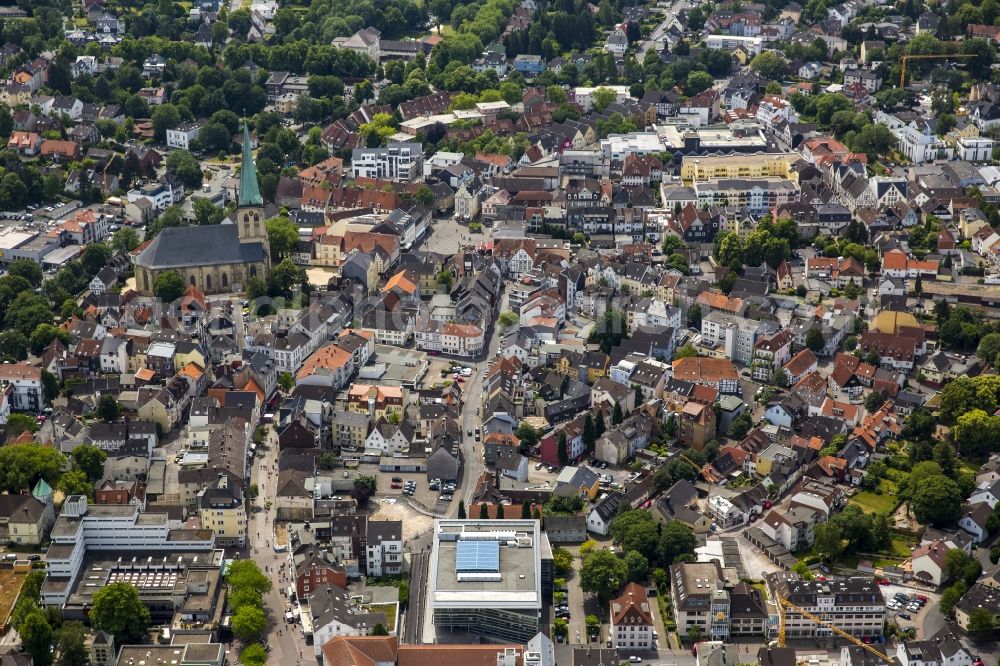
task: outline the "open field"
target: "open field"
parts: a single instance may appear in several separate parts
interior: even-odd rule
[[[6,626],[8,619],[25,579],[27,571],[14,571],[14,569],[0,568],[0,616],[3,620],[3,626]]]
[[[865,491],[855,495],[850,499],[850,503],[860,506],[865,512],[889,514],[893,511],[897,504],[897,497],[893,494],[884,494],[878,495],[870,491]]]

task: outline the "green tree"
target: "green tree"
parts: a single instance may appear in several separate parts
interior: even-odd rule
[[[421,186],[415,193],[414,198],[416,201],[427,208],[433,208],[435,201],[434,192],[428,186]]]
[[[192,188],[200,188],[204,175],[202,171],[200,162],[189,152],[185,150],[173,150],[167,155],[166,162],[166,168],[172,173],[187,187]]]
[[[96,629],[102,630],[114,635],[118,645],[138,642],[143,638],[150,623],[150,611],[141,600],[137,588],[129,583],[112,583],[98,590],[94,595],[89,617],[92,626]]]
[[[53,632],[44,612],[38,608],[29,613],[20,626],[19,633],[26,651],[31,656],[35,665],[46,666],[52,663],[52,644]]]
[[[690,528],[675,519],[666,523],[661,531],[657,548],[657,557],[662,567],[673,563],[676,558],[683,555],[693,553],[697,542],[695,535]]]
[[[504,329],[519,322],[518,317],[515,313],[509,311],[505,311],[500,313],[498,321],[502,329]]]
[[[122,408],[117,399],[112,394],[103,394],[98,400],[95,410],[95,414],[98,419],[106,423],[110,423],[115,421],[121,416]]]
[[[967,630],[971,633],[976,634],[990,632],[994,629],[993,615],[984,608],[974,608],[969,615]]]
[[[1000,354],[1000,333],[989,333],[981,338],[977,350],[977,355],[987,363],[995,365]]]
[[[628,551],[624,557],[628,572],[628,580],[632,582],[639,582],[645,580],[648,570],[648,561],[646,557],[635,551]]]
[[[0,359],[4,362],[11,362],[15,363],[27,359],[29,345],[29,341],[21,331],[11,330],[0,333]]]
[[[570,574],[573,568],[573,558],[570,552],[560,547],[553,548],[553,567],[555,572],[560,576],[564,577]]]
[[[485,520],[489,519],[489,513],[487,504],[485,502],[480,504],[479,519],[481,520]]]
[[[598,114],[615,101],[616,96],[614,91],[612,89],[605,87],[599,87],[592,93],[592,107]]]
[[[248,642],[257,640],[262,636],[267,624],[267,618],[263,609],[254,606],[246,605],[239,608],[233,615],[231,621],[231,626],[234,634],[244,642]]]
[[[693,358],[698,356],[698,353],[694,346],[690,343],[686,343],[679,348],[677,348],[674,355],[674,359]]]
[[[744,438],[753,426],[752,420],[749,411],[744,411],[731,423],[726,435],[732,439],[740,440]]]
[[[951,479],[938,474],[925,479],[914,489],[911,501],[911,508],[916,519],[923,524],[929,524],[939,527],[951,525],[957,521],[961,515],[962,493],[957,483]]]
[[[612,425],[616,426],[622,423],[624,419],[624,416],[620,402],[615,401],[614,408],[612,414]]]
[[[42,323],[52,323],[54,315],[45,298],[29,290],[18,293],[8,305],[4,318],[7,328],[20,333],[26,346],[28,336]]]
[[[845,546],[841,528],[837,523],[830,521],[817,525],[814,529],[815,536],[814,543],[814,549],[826,562],[831,562],[837,559],[843,551]]]
[[[60,389],[60,383],[57,377],[49,371],[43,369],[42,372],[43,397],[46,404],[51,404],[54,399],[58,396]]]
[[[240,663],[244,666],[265,666],[267,662],[267,653],[264,647],[258,643],[253,643],[244,648],[239,654]]]
[[[221,223],[227,213],[225,209],[214,205],[210,200],[200,197],[192,199],[192,206],[195,217],[196,223],[201,226],[215,225]]]
[[[648,558],[653,557],[656,552],[658,539],[657,524],[649,511],[641,510],[627,510],[615,517],[609,525],[609,534],[616,545],[620,546],[623,552],[635,551]]]
[[[581,587],[584,591],[597,594],[601,603],[607,603],[611,596],[619,590],[628,579],[628,566],[624,560],[608,550],[604,549],[594,549],[583,560],[580,573],[580,581]]]
[[[278,382],[279,387],[286,393],[290,393],[294,385],[294,378],[290,372],[283,372],[279,375]]]
[[[293,252],[299,239],[297,226],[287,217],[282,216],[267,220],[266,225],[269,244],[273,261],[277,263]]]
[[[351,495],[362,509],[366,507],[371,497],[376,491],[376,479],[370,476],[360,476],[355,479],[352,490]]]
[[[942,614],[948,617],[952,616],[954,609],[958,602],[967,590],[967,586],[962,582],[958,582],[948,588],[942,593],[939,604],[939,608]]]
[[[263,602],[262,597],[259,593],[252,589],[241,589],[230,591],[226,598],[227,604],[232,611],[234,611],[245,605],[259,607],[263,607]]]
[[[520,441],[520,445],[522,449],[530,449],[535,447],[540,440],[542,433],[536,428],[526,421],[522,421],[515,430],[514,433]]]
[[[21,492],[26,488],[31,488],[40,476],[51,485],[55,485],[61,474],[66,462],[65,457],[55,448],[32,442],[13,446],[0,447],[0,489],[12,493]],[[22,414],[12,414],[8,422],[8,437],[10,437],[12,423],[19,428],[20,420],[13,417],[29,418],[32,423],[30,431],[34,429],[34,420]]]
[[[934,460],[939,466],[943,474],[948,477],[954,478],[959,466],[959,462],[955,451],[947,441],[942,441],[934,446],[933,452]]]
[[[68,346],[69,341],[69,337],[68,333],[57,327],[51,324],[40,324],[35,329],[30,336],[29,341],[32,353],[36,355],[41,355],[50,344],[54,338],[59,338],[62,342]]]
[[[693,71],[688,74],[685,82],[684,89],[685,94],[691,96],[696,95],[712,87],[714,83],[714,79],[711,74],[705,71]]]
[[[822,329],[817,325],[812,326],[806,334],[805,344],[809,349],[815,352],[822,350],[825,345],[825,341],[822,333]]]
[[[157,106],[152,112],[151,119],[154,131],[154,137],[157,142],[164,142],[166,137],[166,131],[175,127],[181,122],[181,116],[177,107],[169,103],[165,103]]]
[[[458,516],[457,516],[459,520],[463,520],[467,518],[465,505],[464,500],[459,499],[458,508]]]
[[[569,456],[567,446],[567,440],[565,431],[560,431],[557,442],[557,451],[558,459],[561,465],[566,465],[569,460]]]
[[[6,271],[7,274],[21,277],[28,281],[32,286],[37,287],[41,285],[43,276],[41,267],[34,262],[24,259],[19,259],[8,264]]]
[[[226,581],[231,591],[252,590],[261,596],[271,590],[272,586],[271,580],[262,572],[257,564],[251,560],[241,559],[231,563],[226,574]]]
[[[982,566],[977,559],[971,556],[960,549],[951,549],[945,555],[945,560],[946,582],[952,583],[961,582],[967,587],[973,586],[982,573]]]
[[[775,52],[771,51],[764,51],[753,58],[750,63],[750,68],[762,75],[765,79],[774,80],[781,80],[787,72],[788,64],[784,58]]]
[[[586,414],[583,428],[582,437],[585,448],[588,452],[592,452],[597,438],[596,429],[592,413],[588,411]]]
[[[154,283],[154,294],[164,302],[169,303],[177,300],[183,295],[185,287],[182,277],[175,271],[165,271],[156,276]]]
[[[88,479],[86,474],[81,470],[75,469],[62,474],[56,485],[57,489],[67,496],[76,495],[81,495],[93,499],[94,489],[93,483]]]
[[[90,665],[89,652],[85,645],[86,631],[82,623],[77,621],[68,621],[63,624],[56,633],[59,658],[56,666],[86,666]]]
[[[306,280],[306,276],[303,268],[295,264],[291,259],[286,257],[272,269],[271,275],[269,279],[269,293],[273,296],[283,295],[287,297],[291,296],[293,289],[303,284]]]
[[[525,520],[531,519],[531,501],[526,498],[522,503],[521,518]]]
[[[610,309],[595,323],[588,336],[588,342],[599,344],[604,353],[610,353],[611,349],[619,345],[622,340],[628,338],[628,334],[625,316],[620,310]]]
[[[104,465],[107,458],[107,453],[98,447],[87,444],[81,444],[74,448],[71,455],[76,466],[87,475],[92,482],[100,480],[104,473]]]

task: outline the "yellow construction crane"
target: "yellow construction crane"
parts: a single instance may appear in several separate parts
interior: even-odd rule
[[[778,641],[778,647],[785,647],[786,628],[785,607],[786,607],[835,633],[839,636],[879,657],[887,662],[891,661],[890,657],[872,646],[843,631],[831,623],[781,597],[778,597],[779,630]]]
[[[903,54],[901,58],[900,89],[904,88],[908,60],[939,59],[956,59],[973,57],[973,54],[949,54],[927,55],[915,55]]]

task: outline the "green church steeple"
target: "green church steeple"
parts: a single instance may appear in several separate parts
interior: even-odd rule
[[[258,182],[257,174],[252,155],[252,145],[248,125],[244,120],[242,150],[242,161],[239,185],[239,196],[238,203],[239,207],[256,206],[261,206],[263,201]]]

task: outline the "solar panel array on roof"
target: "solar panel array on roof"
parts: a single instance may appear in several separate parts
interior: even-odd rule
[[[459,540],[457,544],[456,557],[456,573],[499,573],[499,557],[500,543],[496,541],[473,541]]]

